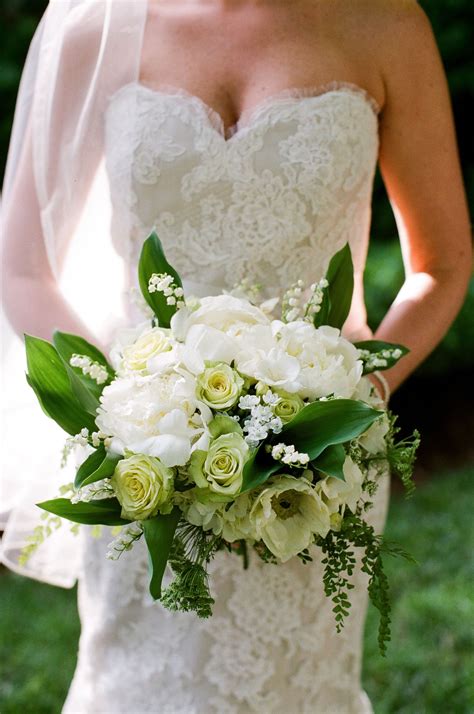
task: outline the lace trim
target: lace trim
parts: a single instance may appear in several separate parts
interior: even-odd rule
[[[232,125],[226,128],[221,115],[217,111],[198,96],[181,87],[166,83],[161,84],[156,87],[152,87],[139,81],[130,82],[122,87],[109,98],[109,104],[123,91],[131,87],[138,88],[156,95],[173,95],[185,98],[203,110],[211,124],[225,139],[229,139],[256,120],[261,113],[283,102],[296,101],[313,98],[335,92],[347,92],[359,97],[365,101],[378,119],[382,108],[376,99],[364,88],[359,85],[348,81],[334,80],[326,83],[304,87],[294,87],[286,88],[270,95],[258,102],[255,106],[243,111],[239,119]]]

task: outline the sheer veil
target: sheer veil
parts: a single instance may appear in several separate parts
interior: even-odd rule
[[[42,236],[32,236],[32,240],[44,240],[49,263],[64,295],[97,336],[104,339],[121,320],[121,293],[124,288],[123,265],[112,249],[108,188],[103,165],[103,128],[104,114],[109,97],[123,85],[138,79],[142,40],[148,0],[50,0],[31,44],[20,84],[2,194],[2,213],[4,218],[12,211],[38,212]],[[40,522],[41,511],[34,504],[39,500],[57,495],[58,485],[72,480],[72,466],[60,469],[61,451],[66,434],[43,414],[25,379],[25,360],[22,340],[14,333],[2,312],[2,426],[0,523],[5,529],[0,558],[8,567],[31,577],[65,587],[73,586],[78,574],[78,539],[71,535],[66,524],[47,540],[24,566],[18,565],[18,555],[28,536]],[[35,196],[26,196],[17,189],[24,171],[33,171]],[[128,225],[120,225],[122,234],[127,235]]]

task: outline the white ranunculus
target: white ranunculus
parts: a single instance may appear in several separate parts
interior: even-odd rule
[[[166,466],[184,465],[190,456],[192,440],[202,432],[202,426],[192,422],[198,406],[195,394],[195,379],[178,374],[170,374],[157,377],[138,377],[118,378],[105,388],[101,396],[96,422],[99,429],[113,438],[111,448],[119,453],[123,453],[127,450],[159,457]]]
[[[331,514],[339,511],[341,506],[348,506],[353,513],[362,494],[362,484],[364,479],[364,475],[358,465],[347,455],[343,465],[344,481],[335,477],[326,477],[317,483],[316,488],[327,505]]]
[[[304,478],[296,478],[284,475],[280,477],[273,483],[265,488],[257,497],[250,513],[250,520],[254,527],[257,537],[262,539],[268,548],[281,562],[285,562],[305,549],[312,543],[315,533],[325,537],[330,529],[330,516],[329,509],[311,483]]]
[[[192,312],[186,309],[177,311],[171,321],[171,327],[174,337],[180,341],[184,341],[190,328],[194,325],[207,325],[225,333],[232,327],[254,324],[269,324],[269,318],[259,309],[246,300],[227,295],[219,295],[217,296],[205,297],[200,300],[200,306]]]

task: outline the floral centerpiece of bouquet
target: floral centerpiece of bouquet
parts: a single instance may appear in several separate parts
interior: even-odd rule
[[[279,300],[268,300],[259,305],[239,292],[198,299],[185,296],[180,277],[166,259],[159,238],[154,232],[144,243],[139,262],[139,283],[150,317],[139,326],[120,330],[108,359],[90,343],[76,336],[56,331],[52,343],[25,335],[28,370],[27,378],[45,412],[69,434],[66,453],[79,445],[87,451],[72,484],[63,488],[62,497],[38,504],[52,521],[59,516],[81,524],[112,526],[116,533],[107,555],[115,559],[143,537],[149,552],[151,596],[170,609],[196,612],[201,618],[210,616],[213,604],[207,567],[217,551],[224,549],[241,556],[247,568],[249,548],[268,563],[282,563],[294,557],[310,562],[312,547],[324,552],[324,590],[333,601],[337,629],[341,628],[350,608],[350,579],[355,563],[354,548],[363,548],[362,566],[369,577],[369,596],[380,612],[379,644],[383,652],[390,635],[388,587],[382,560],[383,552],[407,555],[385,542],[364,519],[381,474],[389,469],[400,475],[410,493],[413,489],[411,478],[419,433],[397,444],[395,420],[366,374],[391,367],[408,351],[403,346],[373,341],[352,344],[340,334],[352,300],[353,266],[348,244],[332,258],[326,277],[306,290],[300,281],[283,296],[280,320],[271,315]],[[37,532],[24,553],[26,558],[51,527],[52,522]],[[170,565],[175,578],[166,589],[161,587],[166,565]]]

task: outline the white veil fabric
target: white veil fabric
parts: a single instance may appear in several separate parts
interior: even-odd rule
[[[104,148],[103,121],[108,98],[123,85],[138,79],[143,35],[148,5],[147,0],[50,0],[30,46],[19,89],[2,195],[2,224],[7,225],[12,212],[23,211],[40,230],[32,230],[32,241],[43,240],[51,270],[68,302],[96,336],[103,342],[123,320],[122,301],[126,272],[112,245],[109,193],[103,163]],[[5,531],[0,552],[0,559],[7,567],[39,580],[64,587],[73,587],[78,575],[79,539],[64,525],[45,541],[25,565],[19,566],[18,556],[28,537],[40,522],[41,510],[34,505],[39,500],[58,496],[58,485],[74,480],[72,466],[60,469],[61,451],[66,435],[42,411],[25,379],[24,341],[14,333],[2,311],[1,337],[2,341],[2,391],[0,525]],[[27,174],[33,175],[30,182],[23,180]],[[125,235],[128,227],[121,225],[121,230]],[[25,192],[25,184],[34,187]]]

